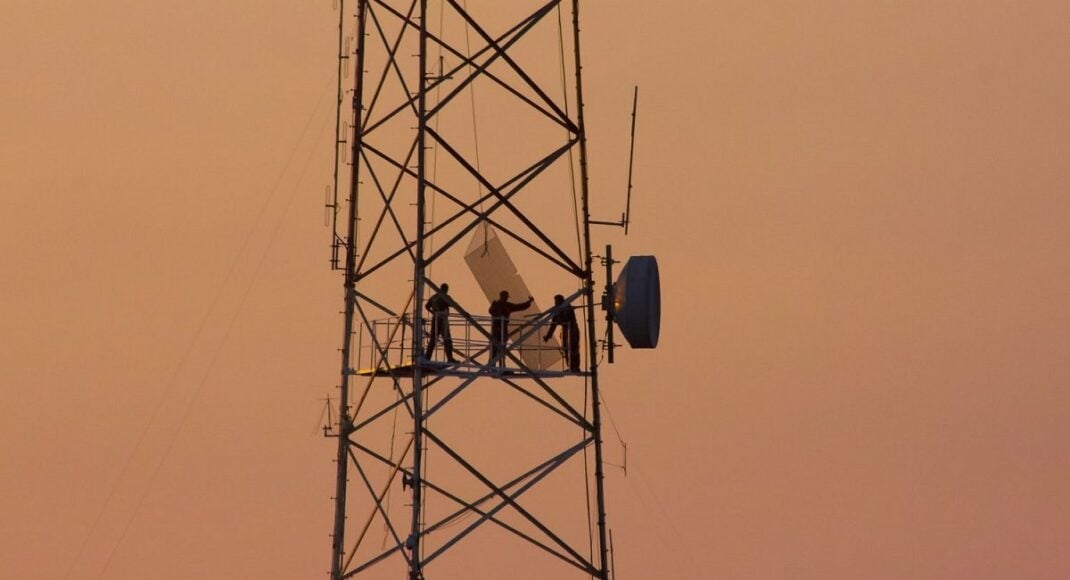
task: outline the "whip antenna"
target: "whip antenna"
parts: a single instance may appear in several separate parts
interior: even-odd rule
[[[631,118],[631,127],[626,200],[626,208],[619,221],[590,220],[590,224],[595,225],[622,227],[626,236],[627,235],[630,222],[630,214],[631,196],[633,185],[633,175],[636,129],[637,112],[638,94],[638,86],[636,85],[633,92],[633,104]]]
[[[624,233],[627,235],[630,221],[630,205],[633,183],[632,179],[633,175],[633,168],[635,145],[638,92],[638,86],[634,87],[630,145],[628,172],[628,178],[626,200],[626,209],[623,220]]]

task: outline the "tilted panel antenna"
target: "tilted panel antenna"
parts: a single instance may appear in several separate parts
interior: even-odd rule
[[[339,111],[335,187],[328,192],[328,221],[333,221],[332,265],[344,271],[344,325],[338,416],[328,433],[337,440],[331,580],[407,576],[409,580],[503,575],[610,579],[605,504],[586,151],[580,66],[578,0],[487,2],[479,14],[462,0],[340,0],[339,5]],[[562,227],[561,212],[547,211],[547,206],[568,206],[563,193],[578,185],[575,231]],[[516,294],[557,295],[552,306]],[[482,109],[497,108],[497,113],[476,115],[476,88]],[[561,183],[577,162],[579,178]],[[497,284],[502,301],[491,307]]]

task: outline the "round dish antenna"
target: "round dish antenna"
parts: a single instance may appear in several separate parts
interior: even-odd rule
[[[606,346],[609,362],[614,363],[614,325],[619,328],[631,348],[648,349],[656,348],[660,334],[660,279],[658,266],[655,256],[633,256],[628,259],[618,278],[613,282],[613,265],[619,263],[612,258],[612,246],[607,245],[603,263],[606,267],[606,283],[602,306],[607,314],[607,335]]]
[[[660,285],[658,265],[655,256],[630,256],[613,287],[613,303],[614,319],[631,348],[651,349],[657,346],[660,330]]]

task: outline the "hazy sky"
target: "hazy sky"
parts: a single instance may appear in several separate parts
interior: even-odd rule
[[[1070,35],[1070,3],[1032,1],[585,2],[584,55],[596,214],[611,217],[621,205],[632,84],[641,85],[634,228],[630,237],[599,231],[620,255],[655,253],[661,262],[664,303],[662,343],[657,351],[623,352],[604,375],[608,404],[629,448],[629,476],[610,469],[606,484],[619,578],[1064,578],[1070,575],[1070,243]],[[40,2],[5,0],[0,21],[0,361],[0,576],[28,579],[316,578],[328,571],[334,445],[317,431],[323,400],[338,380],[340,281],[327,267],[329,232],[322,225],[323,189],[329,183],[336,17],[328,0],[312,2]],[[607,432],[607,454],[615,461],[622,450]]]

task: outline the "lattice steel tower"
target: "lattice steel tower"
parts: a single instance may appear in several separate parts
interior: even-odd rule
[[[606,521],[598,373],[599,347],[591,238],[580,50],[578,0],[483,2],[456,0],[341,0],[338,35],[339,75],[335,186],[328,190],[328,218],[334,224],[332,266],[344,274],[344,327],[339,410],[324,432],[338,441],[331,578],[464,578],[492,568],[514,577],[611,578]],[[488,307],[504,290],[517,313],[488,316]],[[533,287],[544,303],[529,300]],[[562,295],[553,305],[545,299],[555,293]]]

